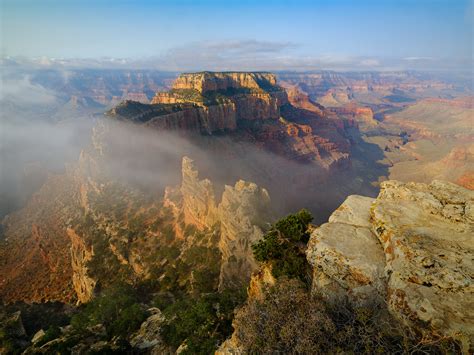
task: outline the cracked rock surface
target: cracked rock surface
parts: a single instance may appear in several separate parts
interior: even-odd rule
[[[382,183],[380,194],[375,200],[360,196],[350,196],[331,216],[328,223],[322,225],[312,233],[306,256],[314,269],[313,288],[333,299],[344,297],[357,304],[376,298],[385,299],[390,311],[406,324],[423,332],[440,336],[462,336],[469,339],[472,346],[474,335],[474,286],[473,282],[474,268],[474,192],[453,184],[436,180],[429,184],[388,181]]]

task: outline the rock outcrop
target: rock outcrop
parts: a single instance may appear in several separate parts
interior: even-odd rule
[[[379,123],[374,119],[374,113],[370,107],[360,107],[353,103],[338,107],[333,107],[328,110],[334,113],[340,117],[344,117],[353,119],[358,122],[359,125],[363,126],[367,126],[368,128],[372,128]]]
[[[159,354],[172,353],[171,349],[167,347],[161,337],[162,326],[165,321],[165,318],[161,311],[157,308],[152,308],[147,311],[152,314],[142,323],[139,330],[131,336],[130,343],[133,348],[141,352],[147,351],[148,353],[155,354]]]
[[[263,188],[259,188],[256,184],[247,182],[241,180],[236,183],[234,187],[226,186],[222,196],[222,200],[218,207],[218,214],[221,227],[221,234],[219,244],[219,248],[222,254],[222,261],[219,286],[222,289],[229,287],[238,286],[242,284],[242,280],[248,281],[253,271],[257,269],[256,261],[254,260],[251,245],[263,237],[263,231],[271,219],[271,207],[270,198],[267,191]]]
[[[179,189],[169,190],[165,199],[165,205],[174,207],[176,215],[184,214],[184,223],[196,226],[200,230],[218,229],[219,237],[218,247],[222,255],[222,261],[220,269],[219,284],[219,289],[241,286],[247,284],[253,271],[258,268],[253,256],[251,245],[263,236],[263,230],[271,220],[272,214],[271,202],[267,191],[253,183],[240,180],[233,186],[225,186],[220,203],[216,203],[213,184],[207,179],[201,180],[192,159],[184,156],[182,164],[182,183]],[[180,196],[176,196],[178,190]]]
[[[0,308],[0,354],[5,355],[15,353],[20,351],[27,346],[28,342],[27,337],[27,333],[23,324],[22,315],[21,311],[17,311],[13,313],[4,312]]]
[[[271,269],[268,265],[262,265],[258,271],[252,274],[250,279],[249,286],[247,289],[248,299],[258,300],[260,301],[264,300],[264,294],[270,288],[276,285],[277,279],[273,275]],[[234,331],[231,337],[224,341],[215,352],[215,355],[236,355],[247,354],[238,338],[237,332]],[[239,327],[233,324],[235,330],[236,329]]]
[[[275,75],[268,73],[219,73],[203,72],[205,73],[182,74],[178,78],[169,92],[157,92],[150,105],[132,101],[125,101],[108,112],[110,116],[140,123],[159,129],[187,131],[209,134],[227,131],[236,131],[239,122],[261,120],[277,120],[280,116],[280,107],[289,102],[286,93],[281,87],[276,85]]]
[[[182,183],[180,188],[180,192],[182,197],[182,210],[184,214],[184,220],[186,224],[192,224],[196,226],[200,229],[213,226],[217,221],[217,208],[215,200],[214,189],[212,183],[209,179],[199,180],[199,174],[193,160],[187,157],[183,157],[182,164]]]
[[[87,263],[93,259],[93,251],[85,242],[72,228],[67,228],[66,232],[70,239],[71,245],[71,262],[73,274],[72,275],[72,281],[77,297],[79,303],[87,303],[93,296],[96,280],[95,280],[89,276],[88,271]]]
[[[409,326],[430,336],[441,337],[469,338],[472,346],[474,338],[474,315],[473,308],[474,290],[472,276],[474,272],[472,258],[474,251],[474,193],[459,186],[447,182],[435,181],[429,185],[418,183],[402,183],[395,181],[383,182],[379,196],[374,200],[359,196],[350,196],[333,214],[328,222],[315,230],[312,234],[307,252],[308,260],[314,268],[314,289],[323,292],[330,300],[346,296],[355,303],[365,302],[371,298],[385,299],[392,314]]]
[[[311,111],[321,116],[325,115],[325,108],[321,105],[313,101],[309,97],[309,95],[299,90],[297,86],[289,85],[284,85],[287,92],[289,101],[293,106],[301,108],[306,110]]]
[[[362,304],[376,300],[384,296],[385,290],[384,273],[385,257],[379,241],[374,237],[370,223],[370,207],[373,202],[372,198],[353,195],[348,197],[345,201],[331,216],[328,223],[322,225],[314,231],[308,244],[307,255],[308,260],[314,268],[313,283],[313,288],[318,290],[329,299],[336,301],[347,296],[356,304]]]
[[[240,121],[267,120],[271,119],[276,120],[280,117],[280,107],[289,102],[285,91],[277,85],[275,75],[268,73],[229,72],[224,73],[204,72],[198,73],[181,74],[176,80],[171,90],[167,92],[157,92],[150,105],[145,111],[131,116],[134,121],[147,121],[146,124],[154,127],[170,129],[177,128],[204,132],[208,134],[226,130],[234,131]],[[125,112],[131,109],[112,110],[111,115],[126,116]],[[129,102],[128,105],[137,105]]]

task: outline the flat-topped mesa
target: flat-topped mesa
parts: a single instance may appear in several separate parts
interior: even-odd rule
[[[240,89],[244,88],[254,90],[272,91],[281,90],[276,84],[276,79],[275,75],[267,72],[202,72],[198,73],[185,73],[180,75],[176,80],[173,86],[173,89],[193,89],[202,94],[212,91],[224,91],[230,89]]]
[[[192,74],[181,74],[170,91],[157,93],[150,104],[128,101],[122,102],[106,114],[117,120],[132,122],[157,130],[173,131],[183,135],[201,135],[228,134],[258,144],[266,149],[302,162],[314,162],[326,170],[347,166],[350,150],[350,142],[347,137],[345,128],[355,126],[355,121],[331,119],[326,115],[327,111],[304,98],[296,105],[294,100],[289,100],[287,92],[284,88],[276,84],[276,79],[273,74],[256,72],[224,72],[220,73],[203,72]]]
[[[228,73],[220,73],[203,72],[191,74],[182,74],[178,78],[169,92],[158,92],[149,105],[131,101],[123,102],[108,112],[109,116],[127,120],[161,129],[192,131],[198,131],[202,133],[211,134],[215,132],[232,131],[236,129],[239,121],[270,120],[278,120],[280,116],[280,107],[289,101],[285,90],[276,84],[276,79],[274,75],[269,73],[246,73],[242,72]]]
[[[192,103],[204,107],[210,107],[214,105],[231,104],[235,104],[237,110],[246,105],[254,105],[258,101],[262,104],[267,107],[266,113],[270,117],[262,117],[277,119],[279,114],[278,108],[289,101],[285,90],[276,84],[276,78],[274,74],[263,72],[201,72],[199,73],[189,73],[181,74],[176,80],[171,90],[167,92],[157,92],[151,103],[158,104]],[[261,110],[257,106],[257,109],[251,112],[252,116],[244,114],[248,109],[241,110],[240,118],[245,119],[263,118],[254,116],[259,114]],[[274,109],[269,111],[268,108]]]

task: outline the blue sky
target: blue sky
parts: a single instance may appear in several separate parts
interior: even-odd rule
[[[214,1],[151,1],[1,0],[1,47],[3,56],[39,56],[81,58],[114,57],[139,59],[151,57],[186,66],[188,56],[196,56],[195,61],[229,61],[229,65],[235,65],[236,57],[253,65],[263,65],[265,60],[281,63],[309,63],[313,60],[349,62],[357,58],[359,64],[375,65],[382,61],[389,62],[394,58],[411,61],[434,60],[469,62],[472,57],[473,31],[473,8],[471,0],[369,0],[285,1]]]

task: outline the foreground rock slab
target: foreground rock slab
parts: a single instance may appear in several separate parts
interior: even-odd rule
[[[316,290],[328,299],[336,302],[347,296],[353,303],[361,305],[374,300],[380,301],[385,293],[385,280],[384,275],[385,257],[379,241],[374,235],[369,220],[370,207],[373,202],[372,198],[353,195],[349,197],[331,216],[328,223],[324,224],[313,232],[308,245],[307,254],[308,261],[314,266],[313,279],[313,289]]]
[[[382,184],[379,196],[374,200],[360,196],[350,196],[333,214],[327,223],[316,229],[312,234],[307,252],[308,260],[314,268],[313,289],[334,300],[346,296],[351,302],[359,304],[376,299],[385,300],[391,313],[409,326],[430,336],[462,338],[473,344],[474,336],[474,285],[472,277],[474,273],[474,192],[450,183],[438,181],[428,184],[387,181]]]

